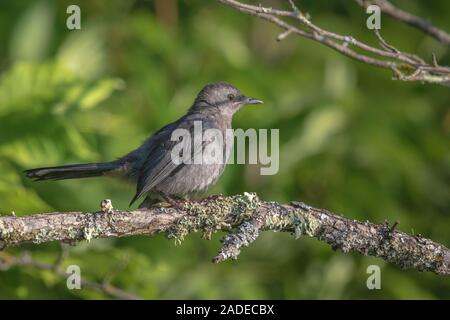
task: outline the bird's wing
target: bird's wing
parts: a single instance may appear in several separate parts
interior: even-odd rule
[[[172,141],[171,139],[173,128],[184,129],[188,130],[191,134],[191,159],[194,159],[194,151],[201,152],[208,143],[193,137],[193,129],[195,119],[185,119],[185,121],[179,121],[179,125],[171,126],[166,130],[163,129],[155,135],[152,142],[154,146],[150,151],[138,174],[137,188],[136,193],[131,202],[130,205],[134,203],[139,198],[148,192],[170,175],[179,170],[186,164],[182,163],[177,163],[172,160],[172,149],[180,141]],[[201,147],[197,146],[201,143]]]

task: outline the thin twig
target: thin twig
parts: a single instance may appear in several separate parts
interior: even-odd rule
[[[14,256],[5,252],[0,252],[0,271],[6,271],[16,266],[27,267],[50,272],[63,279],[67,279],[68,275],[62,268],[61,265],[49,264],[39,261],[33,258],[30,252],[26,251],[18,256]],[[142,298],[111,285],[110,283],[98,283],[90,280],[86,280],[81,276],[80,281],[81,287],[106,294],[114,298],[126,300],[141,300]],[[59,261],[60,257],[56,260]]]
[[[393,4],[386,0],[355,0],[358,4],[365,8],[370,5],[378,5],[381,11],[395,19],[410,25],[424,32],[433,37],[445,45],[450,45],[450,34],[441,29],[437,28],[429,21],[421,17],[414,15],[394,6]]]
[[[301,11],[292,0],[288,0],[292,11],[269,8],[247,4],[234,0],[217,0],[220,2],[241,12],[255,16],[268,21],[286,30],[278,36],[276,40],[281,41],[289,35],[293,33],[320,43],[331,48],[344,55],[364,63],[390,70],[394,73],[395,79],[407,81],[417,81],[425,83],[433,83],[446,86],[450,86],[450,68],[427,63],[421,58],[413,54],[401,51],[388,43],[382,38],[379,32],[376,32],[381,48],[374,47],[360,41],[349,35],[343,35],[323,29],[311,22],[310,18]],[[302,28],[288,21],[290,19],[295,19]]]
[[[67,258],[69,254],[69,248],[68,244],[60,242],[60,248],[58,256],[53,265],[53,269],[56,270],[60,269],[62,265]]]

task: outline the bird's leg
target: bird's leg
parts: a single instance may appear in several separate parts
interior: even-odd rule
[[[144,200],[139,206],[138,208],[141,209],[145,209],[153,207],[159,203],[158,199],[154,197],[147,196]]]
[[[160,196],[168,203],[173,207],[178,209],[182,209],[182,207],[180,203],[181,200],[183,200],[182,198],[175,195],[170,195],[170,196],[162,192],[159,192]]]

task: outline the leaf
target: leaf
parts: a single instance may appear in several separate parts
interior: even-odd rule
[[[87,91],[79,103],[82,109],[88,109],[92,108],[96,106],[111,96],[114,91],[123,89],[125,85],[124,81],[116,78],[117,79],[107,79],[100,81]]]
[[[15,60],[20,60],[35,61],[44,58],[49,48],[50,41],[52,37],[53,31],[54,11],[52,6],[46,1],[38,1],[32,6],[20,17],[11,37],[10,52],[11,57]]]

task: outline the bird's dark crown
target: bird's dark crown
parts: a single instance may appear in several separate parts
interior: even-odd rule
[[[197,96],[196,100],[196,104],[204,104],[217,107],[231,105],[233,101],[237,101],[242,95],[239,89],[228,83],[224,82],[216,82],[207,85],[201,90]]]
[[[193,105],[188,112],[208,112],[206,113],[215,112],[213,113],[219,112],[225,116],[230,117],[244,105],[253,104],[260,104],[262,101],[252,98],[247,97],[241,93],[241,91],[231,84],[224,82],[217,82],[206,85],[198,94]]]

